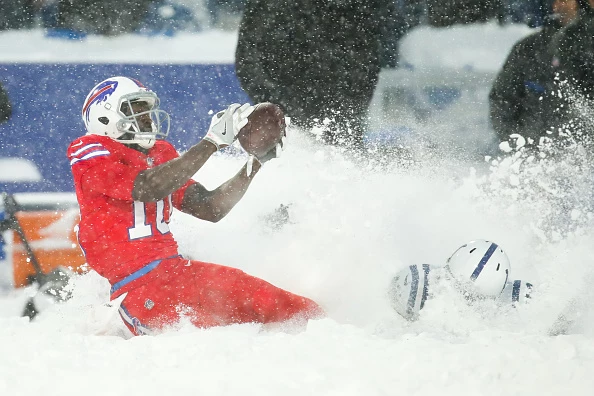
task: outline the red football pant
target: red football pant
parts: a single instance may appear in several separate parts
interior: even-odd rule
[[[239,323],[264,323],[281,322],[292,318],[305,319],[323,316],[323,311],[313,300],[288,292],[261,279],[247,274],[239,269],[176,257],[163,260],[158,267],[113,295],[112,299],[127,291],[128,293],[121,306],[120,313],[129,329],[136,335],[147,333],[177,323],[181,317],[187,317],[195,326],[204,328]]]

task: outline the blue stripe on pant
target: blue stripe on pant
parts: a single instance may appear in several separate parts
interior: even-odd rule
[[[112,285],[110,292],[113,295],[117,291],[131,282],[138,279],[158,267],[159,264],[164,260],[176,257],[179,257],[179,255],[175,255],[161,259],[155,260],[147,264],[143,267],[131,274],[126,277],[120,281]]]
[[[123,321],[129,325],[137,335],[151,335],[152,331],[149,327],[141,323],[137,318],[132,316],[122,303],[120,306],[119,311],[121,317]]]
[[[110,292],[112,295],[125,286],[147,274],[159,266],[162,261],[170,258],[179,257],[179,254],[162,259],[154,260],[138,270],[116,283],[112,285]],[[133,317],[125,307],[123,301],[120,307],[119,312],[124,322],[134,329],[134,332],[141,335],[147,335],[152,333],[151,329],[147,326],[141,323],[137,318]]]

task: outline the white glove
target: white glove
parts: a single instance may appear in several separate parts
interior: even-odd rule
[[[281,157],[282,153],[284,150],[286,145],[287,139],[286,135],[284,136],[283,136],[280,142],[272,149],[267,153],[260,158],[255,158],[262,164],[272,159]]]
[[[234,103],[225,110],[217,113],[212,117],[211,123],[208,131],[204,138],[206,140],[216,145],[217,149],[220,149],[228,146],[232,144],[240,130],[247,124],[249,116],[255,108],[248,103],[241,105]]]
[[[282,153],[286,146],[287,138],[285,134],[277,145],[266,154],[260,158],[255,157],[254,155],[250,155],[248,159],[246,171],[249,177],[252,173],[253,163],[254,159],[259,162],[263,165],[266,162],[272,159],[281,157]]]

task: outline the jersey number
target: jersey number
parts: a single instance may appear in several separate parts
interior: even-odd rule
[[[129,237],[130,240],[134,240],[154,235],[153,234],[151,222],[152,219],[147,219],[145,203],[138,201],[134,201],[133,205],[134,211],[134,226],[128,229]],[[168,224],[168,220],[172,210],[171,200],[171,196],[167,196],[169,212],[167,218],[165,216],[165,201],[161,200],[156,202],[156,215],[154,221],[156,228],[162,235],[170,232]]]

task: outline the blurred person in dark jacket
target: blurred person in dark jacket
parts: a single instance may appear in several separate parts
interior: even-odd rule
[[[34,22],[34,17],[36,10],[44,0],[0,0],[0,30],[14,29],[31,28]]]
[[[577,19],[559,31],[552,39],[550,49],[553,55],[553,62],[555,77],[554,93],[552,97],[556,100],[554,111],[556,122],[552,131],[554,136],[558,135],[572,137],[584,143],[588,141],[591,146],[593,140],[591,136],[594,129],[594,10],[594,0],[579,0],[581,11]]]
[[[400,20],[395,12],[395,2],[390,0],[247,0],[240,27],[236,56],[236,71],[242,87],[254,102],[270,101],[280,105],[296,125],[306,129],[321,125],[321,136],[326,143],[362,148],[368,108],[377,83],[381,66],[395,66],[397,53],[382,50],[385,46],[382,40],[395,40],[394,36],[386,37],[385,32],[396,32]]]
[[[530,144],[538,144],[540,139],[554,123],[551,103],[552,99],[549,91],[553,80],[553,57],[549,49],[552,38],[562,27],[567,25],[578,16],[578,6],[575,0],[554,0],[542,6],[549,15],[545,19],[545,23],[542,29],[522,39],[514,45],[503,67],[495,79],[489,97],[491,125],[500,141],[508,141],[511,134],[519,134]]]
[[[144,19],[148,11],[148,7],[153,0],[59,0],[58,5],[57,28],[65,29],[92,34],[116,35],[135,31],[140,25]]]
[[[438,27],[445,27],[457,24],[465,24],[477,22],[482,22],[499,17],[502,10],[502,0],[426,0],[428,19],[430,25]]]
[[[0,83],[0,123],[7,121],[11,117],[12,113],[12,108],[10,100],[6,91]]]

